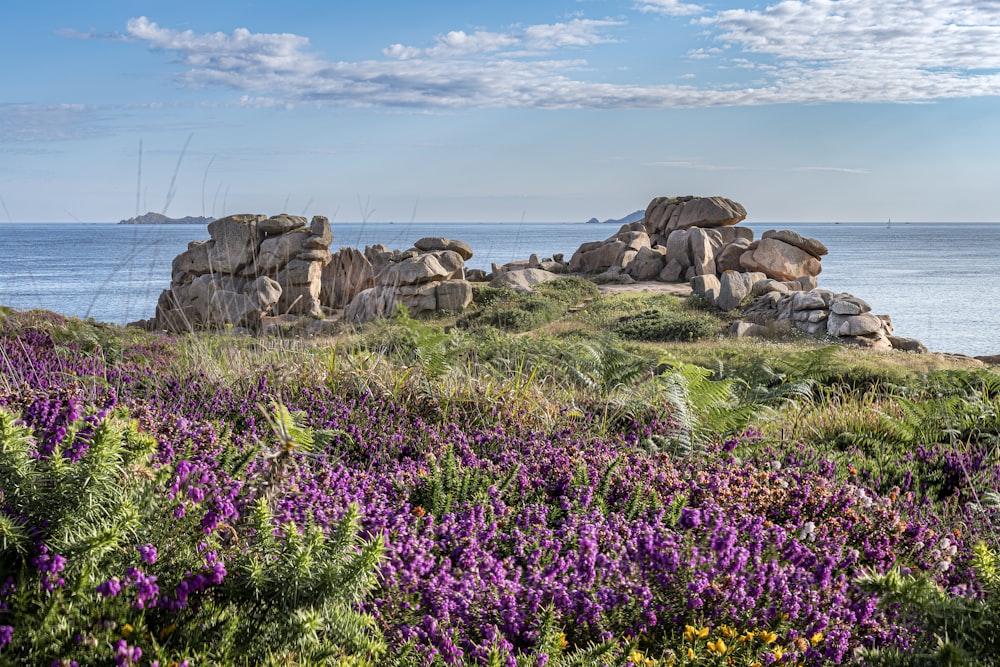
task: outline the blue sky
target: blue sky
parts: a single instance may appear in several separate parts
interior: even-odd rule
[[[18,221],[112,221],[150,210],[174,216],[243,212],[324,214],[336,221],[571,221],[622,216],[659,195],[720,194],[744,203],[752,221],[996,221],[996,180],[1000,170],[1000,0],[839,0],[686,2],[681,0],[511,0],[503,3],[439,2],[106,1],[90,3],[39,0],[3,5],[0,59],[5,63],[0,98],[0,219]]]

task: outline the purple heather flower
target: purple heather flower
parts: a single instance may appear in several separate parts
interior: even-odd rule
[[[0,649],[2,649],[6,646],[12,641],[14,630],[13,626],[5,625],[0,625]]]
[[[156,548],[151,543],[137,547],[142,561],[148,564],[155,564],[158,556]]]
[[[115,597],[120,593],[122,587],[120,580],[116,577],[114,577],[97,586],[96,589],[104,598]]]

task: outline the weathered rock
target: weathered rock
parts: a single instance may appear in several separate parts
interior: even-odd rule
[[[532,287],[543,282],[559,278],[557,274],[546,271],[542,269],[530,268],[517,270],[500,273],[490,282],[490,286],[495,287],[507,287],[519,291],[532,291]]]
[[[838,295],[834,300],[830,307],[833,312],[842,315],[861,315],[859,314],[870,312],[871,308],[869,304],[863,300],[849,295]]]
[[[698,227],[695,227],[688,230],[689,232],[688,236],[692,266],[695,268],[696,275],[716,274],[716,265],[714,255],[714,246],[711,238],[706,231]]]
[[[762,239],[772,238],[796,247],[804,251],[817,258],[821,257],[828,254],[828,249],[823,243],[816,239],[804,237],[796,232],[789,230],[767,230],[762,235]]]
[[[717,295],[723,284],[719,280],[715,274],[704,274],[706,275],[696,276],[691,279],[691,293],[696,294],[706,295],[713,289]]]
[[[658,277],[659,280],[665,282],[674,282],[679,281],[685,269],[678,261],[675,257],[666,262],[666,264]]]
[[[888,339],[893,349],[902,351],[925,354],[931,352],[923,343],[916,339],[912,338],[893,336],[887,336]]]
[[[666,246],[666,258],[668,263],[672,260],[678,263],[682,269],[686,269],[692,264],[691,260],[690,251],[689,234],[688,230],[675,230],[668,235]]]
[[[715,256],[716,270],[720,273],[730,270],[739,272],[744,270],[740,262],[740,257],[748,248],[750,241],[742,238],[739,238],[723,246]],[[738,229],[734,227],[722,228],[725,229]]]
[[[328,219],[324,216],[314,216],[309,226],[310,235],[304,243],[304,247],[308,249],[327,249],[334,238],[332,232]]]
[[[261,316],[266,315],[278,302],[282,292],[281,286],[277,281],[265,276],[260,276],[256,280],[249,284],[244,288],[243,293],[253,299]]]
[[[458,253],[464,260],[468,260],[472,259],[472,247],[467,243],[439,237],[429,237],[429,236],[414,243],[412,247],[425,252],[431,252],[437,250],[451,250]]]
[[[321,288],[320,301],[321,305],[328,308],[336,309],[345,308],[359,292],[374,286],[374,275],[372,265],[360,251],[354,248],[341,248],[323,269],[321,275]]]
[[[245,272],[254,275],[267,275],[274,276],[292,260],[305,251],[305,244],[311,234],[307,229],[300,229],[266,239],[261,243],[256,262],[246,268]]]
[[[471,284],[464,280],[452,280],[437,284],[435,292],[436,306],[436,311],[451,312],[461,312],[471,304],[473,297],[473,289]]]
[[[807,275],[798,277],[797,281],[800,285],[800,291],[811,291],[816,289],[818,285],[817,277],[813,276]]]
[[[286,214],[280,214],[263,220],[258,223],[258,231],[267,235],[276,235],[286,233],[294,230],[306,228],[307,220],[305,217]]]
[[[191,242],[187,250],[176,256],[172,262],[172,282],[177,283],[189,281],[196,276],[212,273],[212,268],[208,253],[214,245],[214,241]]]
[[[664,255],[653,248],[645,247],[638,251],[637,255],[627,266],[626,272],[637,281],[645,281],[657,278],[665,266]]]
[[[578,249],[571,259],[569,267],[571,272],[594,273],[604,271],[613,266],[621,266],[622,257],[629,249],[627,244],[620,240],[616,239],[610,242],[603,242],[593,249],[583,250],[587,244]]]
[[[781,280],[793,280],[803,275],[817,276],[821,270],[820,260],[800,249],[784,242],[773,238],[764,238],[759,243],[756,249],[743,253],[740,260],[743,267],[749,270],[763,272],[769,277]]]
[[[485,270],[479,269],[465,269],[466,276],[466,280],[472,282],[486,282],[489,278],[489,274],[487,274]],[[565,271],[565,267],[559,266]]]
[[[720,278],[720,283],[719,294],[714,305],[721,310],[728,311],[736,308],[749,293],[751,288],[751,285],[746,273],[739,273],[732,271],[725,271]]]
[[[265,216],[248,214],[238,214],[215,220],[208,224],[208,230],[215,243],[209,251],[209,260],[215,272],[231,274],[236,273],[252,262],[256,253],[260,234],[256,226]]]
[[[438,258],[430,254],[413,257],[409,257],[400,261],[386,264],[375,272],[375,285],[392,286],[412,285],[430,282],[437,282],[450,279],[454,273],[454,270],[449,270],[442,266]]]
[[[880,333],[883,327],[882,321],[877,317],[867,313],[857,315],[849,315],[845,316],[833,314],[829,317],[828,331],[831,335],[842,336],[861,336],[869,334]],[[836,325],[836,331],[830,330]]]
[[[842,336],[839,340],[843,343],[856,345],[865,348],[875,350],[892,350],[892,345],[888,338],[880,333],[872,333],[855,336]]]
[[[827,303],[822,295],[811,292],[794,292],[791,297],[791,306],[793,311],[800,311],[818,309],[823,309],[827,307]]]
[[[613,238],[624,243],[629,250],[638,251],[642,249],[651,247],[649,235],[642,231],[626,231],[620,233]]]
[[[217,290],[212,295],[209,303],[208,324],[221,328],[230,325],[253,327],[259,325],[261,313],[256,299],[241,293],[225,290]]]
[[[694,227],[715,227],[733,225],[746,218],[746,211],[744,207],[735,201],[718,196],[700,197],[683,203],[677,218],[675,229],[682,229]],[[672,213],[671,218],[675,218]]]
[[[457,251],[449,250],[440,250],[428,253],[426,256],[433,256],[444,270],[449,273],[449,279],[464,279],[464,261],[461,255]]]
[[[376,285],[357,294],[346,308],[344,314],[344,321],[351,323],[359,323],[371,321],[376,319],[389,317],[396,311],[398,302],[397,291],[396,287]]]

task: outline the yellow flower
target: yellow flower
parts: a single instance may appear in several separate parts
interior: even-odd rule
[[[822,632],[817,632],[810,638],[810,642],[815,646],[823,640],[824,636]]]
[[[709,629],[706,625],[706,627],[702,628],[697,631],[697,639],[704,639],[708,637],[709,633]]]
[[[684,630],[683,636],[686,641],[694,641],[696,633],[696,629],[690,625],[686,625]]]
[[[687,655],[688,659],[693,660],[697,657],[693,649],[689,647],[687,650]]]
[[[568,641],[564,632],[559,634],[559,641],[558,641],[560,649],[564,649],[568,647]]]
[[[747,630],[744,635],[739,638],[739,642],[744,643],[748,642],[752,642],[756,637],[755,633],[751,630]]]
[[[773,654],[776,660],[780,660],[783,658],[784,650],[781,646],[776,646],[773,651]]]
[[[121,634],[123,638],[127,638],[133,633],[134,629],[131,624],[126,623],[121,629]]]
[[[776,633],[770,631],[762,630],[758,635],[765,644],[769,644],[774,642],[778,639]]]
[[[173,633],[176,629],[176,624],[172,624],[160,630],[158,634],[158,639],[162,641],[166,637]]]
[[[733,628],[726,625],[722,625],[719,629],[718,632],[721,636],[728,639],[734,639],[737,635],[737,631]]]
[[[707,647],[709,651],[717,653],[724,656],[727,651],[727,647],[723,639],[719,637],[716,641],[707,643]]]
[[[635,665],[643,665],[645,661],[645,657],[642,653],[637,650],[633,650],[629,656],[629,661]]]

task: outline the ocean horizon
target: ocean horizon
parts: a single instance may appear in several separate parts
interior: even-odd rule
[[[849,293],[869,301],[875,313],[891,315],[897,335],[916,338],[935,351],[975,355],[1000,354],[995,332],[1000,330],[1000,292],[992,288],[993,276],[1000,274],[1000,258],[988,251],[1000,246],[1000,223],[854,222],[818,222],[778,223],[745,221],[740,225],[752,228],[757,239],[767,229],[789,229],[822,241],[830,250],[822,261],[819,287]],[[172,259],[186,248],[189,241],[209,238],[205,226],[190,224],[137,225],[77,222],[22,223],[0,223],[0,304],[20,309],[41,308],[67,315],[120,324],[153,316],[159,292],[169,287]],[[391,248],[406,248],[423,236],[446,236],[470,243],[475,253],[466,266],[488,270],[492,264],[527,259],[533,252],[544,258],[561,253],[567,260],[581,243],[607,238],[618,230],[617,224],[579,222],[511,223],[415,222],[333,222],[333,249],[383,243]]]

